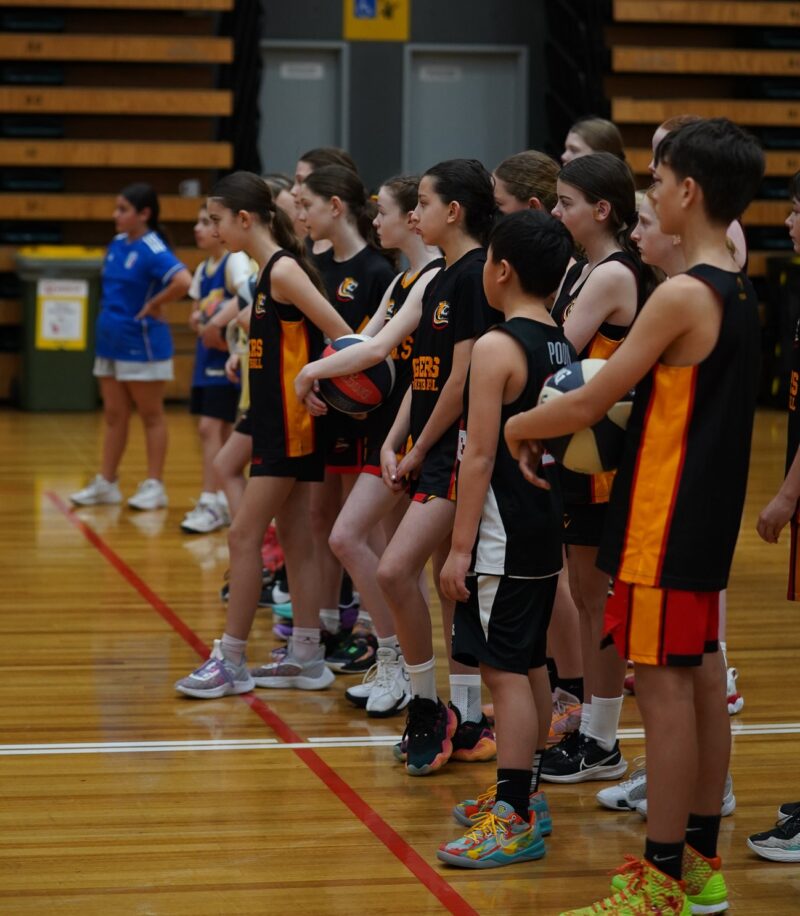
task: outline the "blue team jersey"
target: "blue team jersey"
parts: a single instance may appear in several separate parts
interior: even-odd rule
[[[117,235],[109,245],[103,266],[101,304],[96,327],[96,352],[98,356],[112,359],[138,362],[166,360],[172,357],[173,347],[169,326],[165,321],[149,316],[136,321],[135,316],[147,301],[163,289],[174,275],[184,267],[156,232],[149,232],[142,237],[131,242],[125,234]]]
[[[199,280],[197,307],[203,314],[203,320],[208,322],[224,300],[235,295],[237,291],[226,289],[226,270],[230,254],[226,254],[213,269],[209,259],[201,264],[196,275]],[[224,369],[229,353],[215,348],[207,348],[199,338],[196,344],[196,350],[192,382],[192,387],[220,386],[232,384],[225,375]]]

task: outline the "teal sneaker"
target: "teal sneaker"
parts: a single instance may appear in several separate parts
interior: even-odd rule
[[[467,799],[457,804],[453,809],[453,817],[461,824],[468,827],[476,824],[476,819],[491,811],[496,801],[496,785],[492,785],[475,799]],[[541,837],[549,836],[552,832],[552,818],[547,799],[544,792],[540,790],[530,795],[529,800],[529,811],[535,815]]]
[[[534,819],[532,823],[519,817],[510,804],[500,801],[495,803],[491,810],[476,820],[468,831],[461,838],[438,847],[437,858],[441,861],[454,866],[477,869],[492,868],[539,859],[545,855],[545,844]]]

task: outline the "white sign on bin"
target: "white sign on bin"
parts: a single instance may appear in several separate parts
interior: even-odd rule
[[[41,279],[37,282],[36,301],[36,349],[53,349],[82,350],[86,348],[89,281],[78,279]]]

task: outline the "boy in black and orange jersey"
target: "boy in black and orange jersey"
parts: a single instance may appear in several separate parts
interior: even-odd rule
[[[758,143],[725,118],[689,124],[665,138],[657,150],[654,199],[662,231],[681,236],[689,270],[661,285],[652,295],[624,343],[589,384],[554,403],[514,417],[506,425],[506,437],[531,482],[543,484],[536,471],[541,439],[568,434],[592,425],[631,387],[636,386],[636,396],[598,559],[599,567],[616,578],[615,593],[606,608],[605,635],[636,665],[637,697],[645,726],[648,760],[648,835],[643,861],[631,861],[614,880],[615,893],[595,906],[569,913],[658,911],[664,916],[690,913],[692,905],[717,913],[726,907],[727,892],[716,851],[724,784],[731,752],[724,666],[717,643],[718,595],[726,586],[744,502],[759,365],[759,328],[756,296],[747,278],[738,271],[726,244],[726,228],[755,195],[765,164]]]

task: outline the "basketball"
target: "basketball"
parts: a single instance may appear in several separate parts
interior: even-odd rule
[[[549,453],[568,470],[586,474],[594,474],[614,470],[618,467],[622,453],[626,429],[633,403],[633,392],[630,391],[607,411],[606,415],[593,426],[570,435],[546,440],[545,444]],[[570,364],[552,375],[544,384],[539,397],[539,404],[547,403],[581,387],[598,373],[607,361],[603,359],[591,358]]]
[[[390,356],[375,365],[354,374],[333,378],[324,378],[319,380],[319,392],[323,399],[333,408],[345,414],[354,415],[370,412],[379,406],[390,394],[394,385],[395,375],[394,363]],[[349,334],[338,338],[326,347],[321,356],[325,357],[369,339],[365,334]]]

